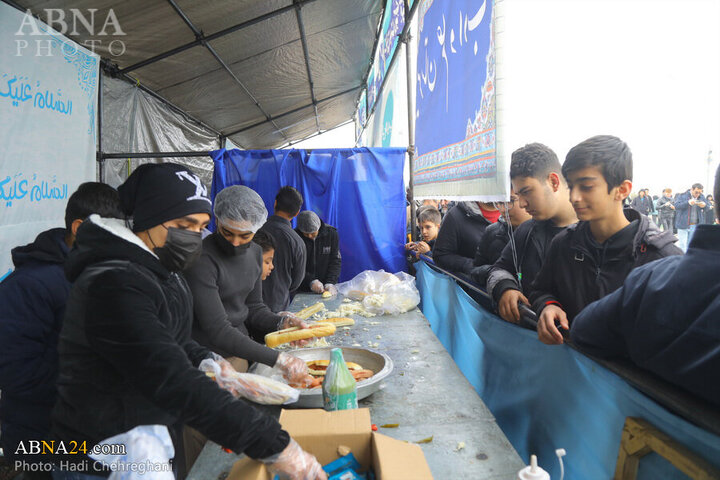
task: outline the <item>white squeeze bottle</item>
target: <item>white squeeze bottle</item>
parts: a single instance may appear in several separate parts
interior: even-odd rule
[[[529,466],[527,466],[518,472],[517,480],[550,480],[550,476],[548,472],[547,472],[537,465],[537,459],[536,455],[531,455],[531,462]]]

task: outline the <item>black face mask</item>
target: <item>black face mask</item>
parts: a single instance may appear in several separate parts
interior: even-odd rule
[[[161,264],[171,272],[178,272],[183,270],[189,266],[193,261],[199,257],[202,252],[202,238],[200,233],[172,227],[165,227],[168,232],[165,245],[161,247],[155,247],[153,250],[158,257]]]
[[[251,246],[251,242],[235,246],[230,242],[221,234],[218,232],[216,232],[216,242],[220,250],[225,254],[230,256],[241,255],[245,253]]]

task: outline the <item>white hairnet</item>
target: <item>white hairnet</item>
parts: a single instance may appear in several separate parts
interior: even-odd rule
[[[304,233],[312,233],[316,232],[320,229],[321,223],[320,219],[317,214],[312,211],[302,211],[297,217],[297,226],[300,231]]]
[[[218,221],[224,225],[235,230],[256,232],[267,221],[267,210],[261,197],[255,191],[245,186],[235,185],[226,188],[219,192],[215,198],[214,207],[214,213]]]

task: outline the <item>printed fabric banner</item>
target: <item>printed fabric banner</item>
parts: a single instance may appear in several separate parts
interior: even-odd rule
[[[270,215],[272,215],[275,196],[281,186],[290,185],[298,189],[304,198],[302,210],[312,210],[325,222],[338,230],[342,263],[340,281],[349,280],[364,270],[383,270],[395,273],[406,269],[405,252],[403,245],[406,225],[406,211],[403,181],[403,170],[406,148],[354,148],[350,149],[276,150],[218,150],[211,153],[215,166],[211,193],[212,198],[225,187],[240,184],[253,189],[262,197]]]
[[[405,24],[405,11],[404,0],[386,0],[382,28],[380,34],[378,47],[371,72],[368,78],[367,91],[367,106],[368,112],[372,111],[375,104],[380,87],[389,68],[391,60],[398,43],[398,36],[401,34]]]
[[[506,322],[479,306],[451,278],[434,270],[423,262],[418,262],[416,283],[421,295],[421,309],[438,338],[495,417],[498,424],[521,457],[527,461],[532,453],[537,455],[540,465],[555,479],[561,478],[561,470],[554,449],[564,448],[567,453],[564,459],[565,479],[610,479],[614,476],[623,426],[627,416],[643,418],[716,467],[720,467],[720,438],[674,414],[637,390],[620,377],[579,352],[565,346],[547,346],[538,341],[537,333]],[[649,454],[640,461],[637,480],[676,480],[689,478],[656,454]]]
[[[64,226],[64,212],[68,198],[82,182],[95,180],[96,120],[97,84],[99,69],[99,57],[61,35],[44,24],[4,3],[0,3],[0,280],[12,271],[10,248],[32,242],[37,234],[49,228]]]
[[[416,93],[416,144],[417,156],[414,162],[414,195],[416,199],[431,198],[489,201],[509,199],[509,180],[500,176],[496,156],[495,103],[495,68],[493,0],[419,0]]]

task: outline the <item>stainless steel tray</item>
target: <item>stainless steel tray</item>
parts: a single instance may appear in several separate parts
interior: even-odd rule
[[[373,377],[357,382],[357,390],[358,400],[362,399],[379,390],[382,382],[393,371],[393,363],[390,357],[383,353],[361,348],[349,347],[341,347],[343,352],[344,360],[360,364],[363,368],[371,370],[375,373]],[[288,407],[313,408],[322,408],[323,404],[321,388],[316,388],[311,390],[301,390],[298,402],[285,406]],[[325,347],[323,348],[300,349],[287,352],[305,361],[330,359],[330,352],[333,347]],[[258,375],[271,376],[271,368],[258,363],[252,371]]]

